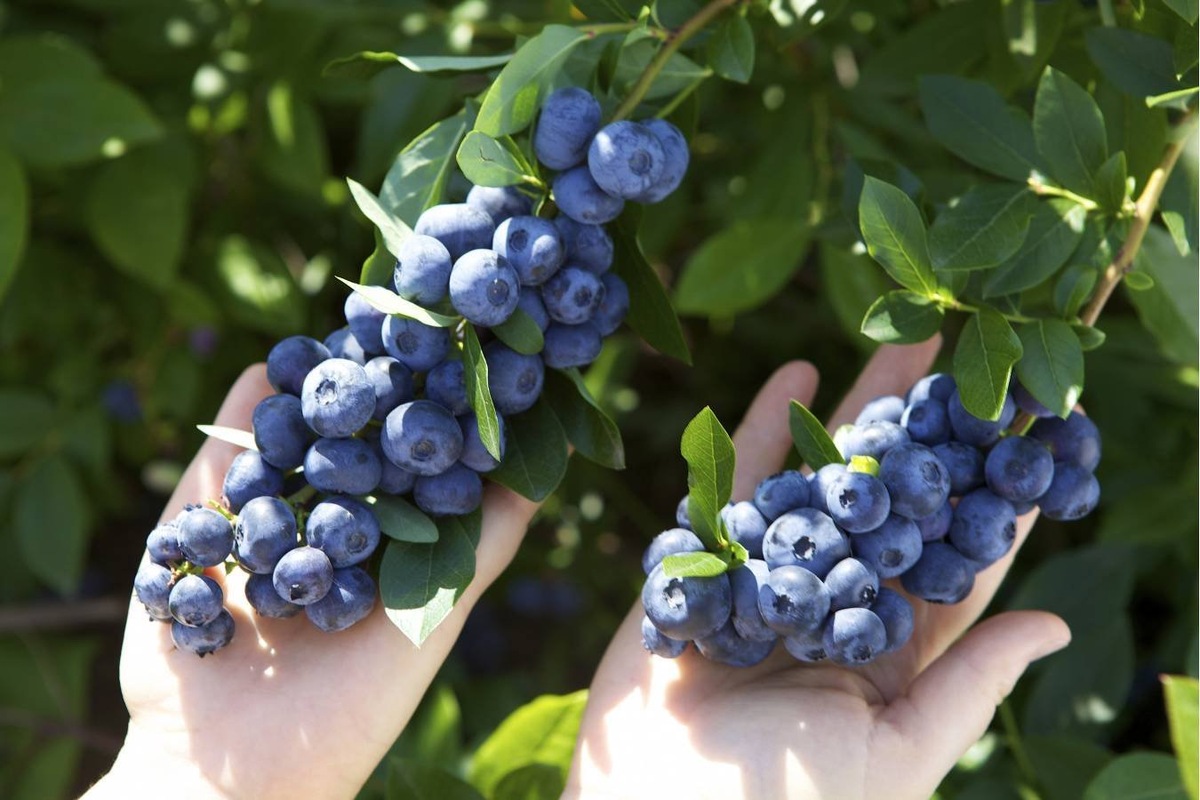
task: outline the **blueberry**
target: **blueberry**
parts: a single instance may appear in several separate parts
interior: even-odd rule
[[[171,618],[169,606],[169,597],[171,589],[172,573],[170,569],[152,561],[143,561],[135,576],[134,587],[137,598],[142,603],[153,620],[167,620]]]
[[[847,470],[833,481],[826,491],[825,500],[829,515],[840,528],[851,533],[861,533],[878,528],[888,516],[892,503],[885,485],[876,477],[867,473]]]
[[[617,330],[627,315],[630,307],[630,298],[627,285],[616,273],[605,273],[600,277],[603,287],[602,298],[593,315],[592,319],[602,336],[609,336]]]
[[[984,484],[984,455],[976,446],[953,441],[933,446],[933,452],[946,469],[949,476],[952,496],[960,496]]]
[[[817,663],[826,661],[828,657],[824,647],[822,627],[817,630],[783,638],[785,648],[795,659],[807,663]]]
[[[968,412],[963,405],[957,389],[951,396],[947,406],[952,430],[956,439],[961,442],[981,447],[988,447],[999,439],[1003,431],[1012,421],[1015,415],[1016,408],[1011,396],[1006,396],[999,418],[994,421],[982,420]]]
[[[383,470],[374,448],[368,442],[358,438],[338,439],[320,438],[310,448],[304,460],[304,472],[307,482],[318,491],[359,495],[371,492],[378,486]]]
[[[234,636],[235,626],[233,618],[227,610],[222,610],[216,618],[207,624],[199,627],[190,627],[173,620],[171,627],[171,636],[176,648],[194,653],[201,657],[212,653],[229,644]]]
[[[146,548],[152,561],[161,565],[182,561],[183,555],[179,542],[179,525],[172,520],[155,527],[147,537]]]
[[[905,409],[905,399],[892,395],[876,397],[865,405],[855,419],[855,425],[865,425],[872,422],[881,421],[895,423],[900,423]]]
[[[554,180],[552,186],[555,201],[562,213],[579,223],[590,224],[604,224],[617,218],[623,210],[624,201],[605,193],[595,182],[586,166],[579,166],[559,173]]]
[[[976,570],[974,564],[951,545],[941,542],[934,542],[925,546],[919,560],[901,576],[902,587],[910,594],[932,603],[945,604],[958,603],[967,597],[973,588]]]
[[[180,524],[179,544],[182,552],[187,561],[198,566],[209,567],[222,563],[229,555],[233,547],[234,533],[230,522],[218,512],[205,508],[194,508],[185,515]]]
[[[1032,416],[1040,418],[1047,418],[1056,417],[1055,413],[1040,403],[1016,378],[1015,373],[1009,389],[1018,409]]]
[[[511,316],[519,301],[520,286],[517,272],[502,255],[490,249],[476,249],[468,252],[457,260],[451,273],[449,288],[451,302],[456,310],[470,322],[485,327],[500,325]]]
[[[979,564],[980,568],[991,564],[1003,556],[1011,549],[1016,533],[1016,513],[1011,503],[988,489],[982,488],[975,490],[961,498],[956,505],[948,534],[948,541],[963,555]]]
[[[830,594],[821,579],[803,567],[789,565],[772,568],[760,589],[758,602],[760,612],[767,626],[782,636],[793,636],[811,632],[819,628],[830,609]]]
[[[352,566],[333,570],[331,588],[321,599],[304,607],[305,614],[316,627],[327,633],[332,633],[345,630],[368,616],[374,606],[377,590],[375,582],[364,569]]]
[[[547,97],[542,106],[532,141],[534,152],[538,160],[551,169],[564,170],[579,164],[587,157],[588,147],[599,128],[602,112],[599,102],[586,90],[575,87],[565,87],[555,91]]]
[[[273,572],[272,579],[275,589],[281,598],[298,605],[308,605],[321,599],[329,590],[332,584],[333,567],[327,555],[316,547],[305,546],[291,550],[282,557]]]
[[[824,629],[823,638],[824,648],[830,660],[838,664],[855,666],[869,663],[887,648],[887,632],[881,619],[868,608],[848,608],[834,612]]]
[[[753,503],[769,524],[783,514],[791,510],[809,506],[810,486],[808,478],[801,472],[794,470],[789,470],[774,474],[759,483],[755,492]]]
[[[910,390],[907,397],[907,403],[911,405],[924,400],[931,399],[947,404],[957,388],[955,380],[951,375],[943,373],[935,373],[924,377],[917,381]]]
[[[542,298],[540,288],[532,287],[522,287],[517,308],[527,314],[540,330],[544,332],[549,324],[550,320]]]
[[[244,451],[235,457],[225,475],[223,485],[223,494],[231,511],[237,513],[248,502],[255,497],[277,495],[283,490],[283,475],[279,470],[264,461],[256,451]]]
[[[701,552],[705,550],[704,544],[691,530],[680,527],[665,530],[656,536],[644,552],[642,559],[642,567],[645,574],[649,575],[654,568],[668,555],[690,552]]]
[[[809,506],[823,513],[828,513],[828,507],[826,501],[826,496],[829,486],[847,470],[846,464],[830,463],[815,471],[809,478]]]
[[[1089,471],[1094,471],[1101,459],[1101,445],[1099,432],[1096,426],[1089,418],[1073,410],[1065,420],[1054,418],[1038,420],[1030,430],[1030,436],[1044,443],[1050,450],[1054,461],[1073,463]]]
[[[414,235],[405,239],[400,248],[393,278],[397,294],[419,305],[426,307],[439,303],[447,297],[453,261],[449,251],[444,244],[432,236]]]
[[[388,355],[392,356],[415,372],[426,372],[445,359],[450,350],[450,334],[447,329],[426,325],[413,319],[392,315],[386,319],[383,328],[384,345]]]
[[[676,190],[686,173],[689,161],[688,144],[681,131],[671,123],[665,120],[655,118],[642,123],[658,140],[664,151],[664,157],[662,173],[657,182],[648,190],[635,198],[639,203],[658,203]]]
[[[948,499],[939,509],[932,514],[915,520],[924,542],[928,542],[943,538],[948,532],[954,509]]]
[[[848,460],[855,456],[868,456],[880,461],[891,448],[911,441],[907,431],[897,423],[878,421],[859,426],[844,426],[835,433],[834,440],[844,458]]]
[[[570,325],[557,323],[550,324],[544,333],[544,347],[541,355],[546,365],[552,368],[563,369],[586,366],[598,357],[603,345],[603,337],[595,324],[589,321],[581,324]]]
[[[436,205],[421,213],[413,229],[415,233],[436,238],[446,247],[452,261],[455,262],[467,252],[478,249],[488,249],[491,245],[495,226],[489,214],[469,205],[464,203]]]
[[[397,407],[386,419],[381,439],[381,445],[386,456],[392,463],[418,475],[435,475],[445,471],[459,459],[463,448],[462,431],[453,415],[443,406],[428,400],[417,400]]]
[[[505,416],[521,413],[534,405],[542,391],[544,378],[544,362],[540,356],[520,354],[498,341],[494,341],[485,346],[483,351],[489,368],[488,385],[497,411]]]
[[[467,514],[478,508],[482,500],[482,483],[479,473],[461,463],[456,463],[437,475],[427,476],[420,476],[416,479],[413,491],[413,499],[419,509],[432,516],[461,515]]]
[[[716,631],[706,636],[697,638],[695,644],[697,651],[708,660],[734,667],[752,667],[764,661],[774,649],[777,638],[766,640],[748,640],[741,637],[729,620],[724,625]]]
[[[1054,477],[1048,489],[1038,502],[1043,514],[1052,520],[1067,521],[1079,519],[1090,513],[1098,504],[1100,492],[1099,483],[1090,471],[1072,462],[1056,462]]]
[[[656,628],[671,638],[684,640],[700,638],[714,632],[728,620],[731,612],[731,589],[728,577],[724,574],[713,577],[668,577],[659,563],[649,574],[641,592],[644,611]]]
[[[331,357],[331,353],[324,344],[306,336],[292,336],[284,339],[273,347],[267,356],[267,377],[270,384],[278,391],[298,396],[301,391],[304,379],[310,370],[318,364]]]
[[[688,511],[688,496],[685,496],[677,503],[675,517],[677,526],[686,530],[691,531],[692,527]]]
[[[905,409],[900,422],[908,433],[912,441],[931,446],[948,442],[952,434],[947,407],[944,403],[933,399],[927,399],[916,402]]]
[[[687,649],[689,642],[684,640],[673,639],[665,635],[657,629],[647,616],[643,616],[641,627],[643,648],[654,655],[664,658],[677,658]]]
[[[415,484],[416,474],[397,466],[384,454],[381,442],[377,441],[374,446],[381,465],[381,474],[377,490],[392,495],[402,495],[410,492]]]
[[[887,587],[881,587],[871,609],[883,622],[887,637],[885,652],[891,652],[900,648],[911,638],[914,628],[914,614],[912,606],[901,594]]]
[[[604,126],[593,139],[588,150],[588,169],[599,187],[608,194],[624,199],[633,199],[644,195],[661,180],[665,157],[662,144],[653,133],[642,124],[626,120],[620,120]]]
[[[881,579],[897,577],[914,564],[922,553],[923,543],[919,529],[911,519],[892,514],[876,530],[854,535],[851,539],[851,546],[855,556],[870,565]]]
[[[415,392],[413,371],[404,364],[389,356],[379,356],[367,362],[364,369],[375,393],[375,403],[371,418],[380,421],[384,420],[389,412],[400,404],[413,400]]]
[[[371,418],[376,406],[375,388],[363,367],[349,360],[334,358],[326,361],[314,368],[305,379],[301,396],[303,416],[310,427],[320,436],[338,438],[351,436],[365,425]]]
[[[468,412],[470,408],[466,387],[465,368],[462,359],[446,359],[427,373],[425,383],[425,398],[446,407],[456,417]]]
[[[253,573],[270,574],[278,561],[285,553],[297,546],[297,525],[295,515],[288,503],[273,497],[258,497],[248,502],[239,514],[234,530],[234,556],[243,567]]]
[[[500,462],[487,451],[480,438],[477,415],[472,412],[468,412],[457,418],[463,433],[463,449],[459,459],[461,463],[477,472],[482,473],[490,472],[499,466]],[[500,453],[502,461],[506,443],[505,425],[502,415],[496,414],[499,425]]]
[[[565,249],[557,229],[551,221],[533,216],[521,216],[508,219],[498,225],[492,243],[493,250],[506,259],[516,272],[522,286],[532,286],[541,285],[561,267],[565,258]]]
[[[308,544],[321,550],[327,555],[333,567],[337,569],[361,563],[374,553],[381,539],[379,523],[369,507],[356,500],[343,497],[326,499],[314,507],[306,522],[306,534]]]
[[[1041,496],[1049,488],[1054,472],[1054,460],[1048,448],[1040,441],[1031,437],[1015,435],[1005,437],[992,448],[985,460],[985,476],[988,487],[997,495],[1013,502],[1029,502]]]
[[[488,214],[496,225],[512,217],[531,214],[532,209],[532,199],[522,194],[515,186],[495,187],[473,186],[466,196],[466,204]]]
[[[762,545],[768,524],[766,520],[751,501],[742,501],[722,508],[720,515],[724,521],[731,539],[746,548],[751,558],[762,559]]]
[[[254,438],[260,455],[265,462],[281,470],[292,470],[299,467],[310,443],[315,437],[304,418],[299,397],[288,394],[277,394],[264,399],[255,407],[252,418]]]
[[[830,594],[831,610],[836,611],[840,609],[856,607],[869,608],[875,600],[879,590],[879,578],[877,572],[864,561],[854,558],[846,558],[836,564],[825,577],[825,584]]]
[[[603,301],[605,292],[604,285],[599,276],[574,266],[567,266],[557,272],[542,288],[542,298],[549,316],[552,320],[569,325],[578,325],[590,319]]]
[[[293,617],[301,611],[302,607],[281,598],[274,588],[272,576],[268,574],[252,574],[246,582],[245,591],[247,602],[260,616],[280,619]]]
[[[329,350],[332,358],[349,360],[361,366],[370,358],[363,346],[353,335],[348,325],[332,332],[325,340],[324,344]]]
[[[171,589],[168,602],[170,614],[173,619],[189,627],[198,627],[209,623],[219,615],[223,608],[223,591],[216,581],[206,575],[188,574],[177,580]]]
[[[386,314],[370,304],[365,297],[357,292],[351,292],[344,303],[344,315],[352,334],[367,353],[381,353],[383,349],[381,330]]]
[[[891,508],[894,513],[914,520],[930,515],[943,505],[950,495],[951,485],[949,472],[931,448],[921,444],[909,443],[894,448],[885,455],[880,464],[879,478],[886,487],[891,497]]]
[[[580,223],[563,214],[554,219],[554,223],[564,244],[566,255],[566,261],[598,275],[607,272],[613,263],[614,247],[612,239],[602,225]]]
[[[766,581],[770,571],[766,563],[760,559],[751,558],[742,565],[727,572],[731,584],[732,600],[731,623],[737,634],[744,639],[755,641],[773,641],[778,635],[766,625],[758,606],[758,600],[761,587]]]
[[[795,565],[803,567],[822,579],[839,560],[850,555],[850,543],[845,534],[840,531],[829,516],[814,509],[795,509],[784,514],[771,523],[763,540],[764,559],[773,570],[783,565]]]

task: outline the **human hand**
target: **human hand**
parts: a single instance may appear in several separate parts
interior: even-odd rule
[[[914,599],[915,634],[904,647],[861,668],[796,662],[781,646],[755,668],[735,668],[706,660],[692,648],[676,660],[653,657],[642,648],[640,602],[636,604],[616,634],[593,680],[568,782],[567,797],[816,798],[827,800],[928,798],[955,762],[984,732],[998,705],[1030,662],[1066,646],[1070,635],[1062,619],[1043,612],[1007,612],[971,627],[989,603],[1036,518],[1035,511],[1019,519],[1016,543],[1007,556],[978,574],[972,594],[958,605],[934,605]],[[760,390],[734,437],[738,458],[733,500],[749,499],[759,481],[779,470],[792,444],[788,427],[788,399],[810,405],[818,384],[816,370],[808,363],[795,362],[780,368]],[[829,423],[830,430],[853,419],[866,401],[884,394],[901,394],[928,371],[937,352],[936,341],[916,346],[879,348]]]
[[[472,606],[513,557],[537,506],[498,485],[489,485],[484,494],[482,527],[474,579],[440,627],[417,649],[389,620],[378,605],[366,619],[339,634],[324,633],[302,619],[269,619],[254,614],[244,597],[245,572],[210,569],[206,573],[223,585],[226,606],[236,620],[236,633],[230,645],[204,660],[173,647],[169,625],[149,621],[142,605],[133,596],[127,620],[120,666],[122,692],[131,717],[125,744],[112,771],[88,793],[88,798],[143,796],[294,798],[353,797],[404,727],[452,647]],[[191,463],[167,505],[162,520],[173,518],[185,504],[220,497],[224,474],[239,448],[210,438]],[[232,388],[218,414],[216,424],[249,431],[254,406],[273,391],[260,364],[246,370]]]

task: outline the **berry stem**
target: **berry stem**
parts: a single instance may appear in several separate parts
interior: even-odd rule
[[[1030,189],[1039,196],[1052,196],[1068,199],[1078,204],[1088,211],[1096,211],[1100,205],[1095,201],[1063,188],[1043,183],[1039,176],[1030,176],[1027,182]]]
[[[304,504],[310,499],[315,496],[317,492],[316,488],[310,485],[305,486],[286,498],[285,502],[294,507]]]
[[[676,51],[723,11],[737,4],[741,0],[712,0],[689,19],[676,31],[668,33],[663,45],[647,65],[626,97],[614,112],[612,121],[620,120],[629,116],[648,92],[654,81]]]
[[[1036,773],[1025,749],[1018,724],[1010,702],[1006,699],[999,704],[999,711],[1009,749],[1023,778],[1030,784],[1036,787],[1038,783]]]

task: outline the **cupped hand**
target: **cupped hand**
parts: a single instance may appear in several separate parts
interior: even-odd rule
[[[136,597],[131,599],[120,663],[121,688],[131,717],[126,742],[111,774],[94,787],[89,797],[171,796],[176,797],[319,798],[353,797],[406,724],[454,643],[473,604],[511,560],[538,506],[499,486],[490,484],[484,494],[482,528],[475,577],[450,615],[418,650],[390,623],[379,604],[364,621],[338,634],[323,633],[301,616],[282,620],[259,617],[244,600],[245,572],[208,571],[224,588],[226,605],[236,621],[236,632],[229,646],[204,659],[174,648],[167,623],[151,622]],[[171,519],[187,504],[220,497],[224,473],[239,449],[211,438],[190,464],[161,518]],[[245,370],[223,403],[215,424],[250,431],[252,410],[260,400],[273,392],[261,364]]]
[[[928,798],[957,759],[984,733],[997,707],[1030,662],[1067,645],[1070,633],[1061,618],[1042,612],[1002,612],[973,627],[993,596],[1036,517],[1036,511],[1019,519],[1016,545],[1005,558],[978,574],[972,595],[958,605],[934,605],[914,599],[915,633],[904,647],[862,668],[796,662],[780,645],[765,662],[751,668],[735,668],[706,660],[692,648],[674,661],[651,656],[641,647],[641,603],[631,610],[612,641],[593,680],[568,783],[567,797],[621,798],[654,797],[855,800],[859,798]],[[792,444],[788,429],[788,399],[810,405],[818,383],[814,367],[796,361],[779,369],[760,390],[734,437],[738,459],[733,500],[749,499],[758,481],[779,470]],[[883,346],[874,355],[829,423],[830,429],[853,419],[866,401],[884,394],[901,394],[928,371],[937,352],[937,341],[909,347]]]

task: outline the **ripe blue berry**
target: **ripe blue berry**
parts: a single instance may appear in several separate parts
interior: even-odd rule
[[[543,103],[533,138],[534,153],[539,161],[551,169],[564,170],[581,163],[587,157],[588,147],[600,126],[602,112],[599,102],[586,90],[576,87],[564,87],[550,94]]]
[[[550,319],[541,296],[540,287],[522,287],[517,308],[527,314],[540,330],[544,332],[550,323]]]
[[[329,590],[332,584],[333,567],[325,553],[314,547],[306,546],[291,550],[282,557],[274,570],[272,577],[274,588],[281,598],[297,605],[308,605],[321,599]]]
[[[830,596],[825,584],[809,570],[796,566],[782,566],[771,569],[759,592],[759,609],[767,626],[782,636],[795,636],[811,632],[819,628],[830,609]]]
[[[228,645],[234,636],[235,626],[233,618],[227,610],[222,610],[216,618],[207,624],[197,627],[189,627],[176,621],[172,621],[171,630],[172,639],[177,649],[189,651],[201,657],[212,653]]]
[[[505,416],[521,413],[534,405],[542,391],[544,379],[544,361],[537,355],[527,355],[518,353],[500,342],[494,341],[484,347],[485,359],[489,367],[488,384],[497,411]]]
[[[307,424],[320,436],[338,438],[351,436],[371,419],[376,403],[375,389],[363,367],[349,360],[335,358],[323,362],[312,370],[305,379],[301,395],[302,411]]]
[[[946,469],[950,479],[951,496],[960,496],[984,484],[984,455],[977,447],[957,441],[949,442],[933,446],[933,452]]]
[[[301,611],[302,607],[281,598],[273,585],[272,574],[252,574],[246,582],[245,591],[246,598],[251,607],[261,616],[280,619],[293,617]]]
[[[532,286],[541,285],[561,267],[565,258],[565,248],[555,225],[548,220],[533,216],[521,216],[508,219],[498,225],[491,246],[498,254],[504,257],[517,273],[521,286]]]
[[[847,471],[847,465],[835,462],[825,465],[812,474],[809,478],[809,501],[807,505],[823,513],[828,513],[828,507],[826,501],[826,496],[829,488],[835,480]]]
[[[264,461],[258,452],[246,450],[237,455],[230,464],[223,481],[223,493],[232,512],[237,513],[248,502],[255,497],[276,495],[282,491],[284,482],[282,472]]]
[[[333,358],[349,360],[359,365],[364,365],[370,356],[362,345],[354,336],[349,327],[349,325],[331,332],[326,338],[324,343]]]
[[[788,470],[770,476],[759,483],[752,502],[769,524],[783,514],[794,509],[809,506],[810,486],[808,478],[801,472],[794,470]]]
[[[708,660],[736,667],[749,667],[757,665],[766,659],[774,649],[777,638],[766,640],[747,640],[740,636],[730,621],[726,621],[717,631],[694,640],[698,652]]]
[[[291,336],[282,340],[273,347],[267,356],[267,379],[277,391],[299,396],[304,379],[310,370],[318,364],[331,357],[330,350],[323,344],[307,336]]]
[[[1054,477],[1048,489],[1038,502],[1043,514],[1052,520],[1066,521],[1079,519],[1091,512],[1098,504],[1100,493],[1099,483],[1090,471],[1072,462],[1056,462]]]
[[[909,442],[910,438],[906,430],[895,422],[877,421],[860,426],[844,426],[834,433],[834,441],[845,459],[849,460],[854,456],[869,456],[879,461],[892,448]]]
[[[1040,420],[1031,428],[1030,435],[1042,442],[1050,449],[1054,461],[1073,463],[1089,471],[1094,471],[1100,461],[1101,453],[1101,445],[1099,431],[1095,425],[1089,418],[1073,410],[1065,420],[1054,418]]]
[[[758,600],[761,588],[768,578],[770,571],[766,563],[758,558],[751,558],[742,565],[728,572],[732,594],[731,623],[737,634],[744,639],[755,641],[774,641],[778,636],[766,623],[758,606]]]
[[[179,544],[185,558],[192,563],[206,568],[222,563],[232,550],[234,538],[234,533],[230,522],[223,516],[214,510],[205,508],[195,508],[186,513],[180,523]]]
[[[997,495],[1015,503],[1023,503],[1035,500],[1049,488],[1054,472],[1054,460],[1048,448],[1037,439],[1025,436],[1008,436],[996,444],[985,459],[985,477],[989,488]]]
[[[963,405],[957,389],[951,396],[947,408],[953,434],[958,441],[980,447],[987,447],[996,442],[1005,428],[1009,426],[1015,416],[1016,408],[1011,396],[1006,396],[999,418],[994,421],[982,420],[968,412]]]
[[[960,602],[968,596],[973,588],[976,569],[973,563],[950,544],[934,541],[925,547],[920,558],[915,565],[901,576],[901,585],[909,594],[932,603],[951,604]]]
[[[381,422],[396,406],[414,399],[415,393],[413,373],[406,365],[389,356],[379,356],[367,362],[363,368],[375,392],[375,402],[372,418]]]
[[[549,316],[552,320],[569,325],[577,325],[591,319],[604,298],[605,288],[600,278],[594,274],[575,266],[567,266],[560,270],[542,287],[542,298]]]
[[[335,497],[316,504],[306,522],[306,532],[308,544],[321,550],[326,554],[335,569],[352,566],[366,560],[374,553],[381,539],[381,531],[375,516],[369,508],[359,501],[343,497]]]
[[[461,463],[455,463],[441,473],[430,476],[417,476],[413,491],[413,499],[419,509],[432,516],[465,515],[478,508],[482,500],[482,480],[477,472]]]
[[[787,565],[801,566],[822,579],[837,562],[850,555],[850,542],[846,535],[840,531],[828,515],[810,508],[793,510],[779,517],[768,528],[763,541],[764,559],[772,569]]]
[[[665,658],[678,658],[687,648],[690,641],[674,639],[666,636],[655,627],[648,617],[643,616],[641,627],[643,648],[653,655]]]
[[[461,463],[477,472],[482,473],[490,472],[499,466],[500,462],[489,453],[480,438],[477,416],[473,412],[469,411],[457,418],[463,433],[463,449],[459,459]],[[502,459],[504,454],[506,441],[505,426],[503,416],[496,414],[499,425],[500,453]]]
[[[662,172],[657,182],[645,192],[634,198],[639,202],[650,204],[659,202],[675,191],[678,187],[686,173],[689,162],[689,151],[687,142],[682,133],[676,126],[666,120],[654,118],[643,122],[644,126],[656,137],[663,149],[664,157]]]
[[[832,611],[855,607],[870,608],[879,591],[879,578],[877,572],[864,561],[854,558],[847,558],[837,563],[825,577],[825,584],[829,591]]]
[[[375,582],[366,571],[359,567],[353,566],[333,570],[331,588],[321,599],[305,606],[305,614],[313,624],[324,632],[332,633],[344,630],[368,616],[374,606],[377,590]]]
[[[931,448],[918,443],[909,443],[892,448],[880,462],[879,478],[886,487],[891,499],[891,508],[894,513],[914,520],[933,514],[950,496],[951,483],[949,473]]]
[[[934,541],[943,537],[947,534],[953,515],[953,507],[948,499],[939,509],[932,514],[915,520],[924,542]]]
[[[855,556],[870,565],[881,579],[892,578],[901,575],[915,563],[922,553],[923,544],[920,531],[912,520],[892,513],[876,530],[854,535],[851,539],[851,547]]]
[[[841,529],[851,533],[861,533],[878,528],[888,516],[892,503],[886,486],[872,474],[848,470],[834,480],[828,488],[825,497],[828,514]]]
[[[546,365],[552,368],[563,369],[586,366],[599,357],[603,344],[603,337],[597,327],[591,320],[583,323],[571,325],[556,323],[550,324],[544,334],[544,347],[541,355]]]
[[[155,527],[147,537],[146,548],[152,561],[157,564],[164,565],[183,560],[183,554],[179,544],[179,531],[178,524],[172,520]]]
[[[502,255],[490,249],[476,249],[466,253],[456,261],[450,277],[449,290],[452,306],[470,322],[485,327],[500,325],[509,318],[519,302],[520,284],[517,272]]]
[[[941,373],[934,373],[918,380],[909,391],[906,402],[911,405],[921,401],[931,399],[947,404],[956,390],[956,383],[952,375]]]
[[[192,574],[181,577],[171,589],[168,602],[171,618],[189,627],[197,627],[207,624],[218,617],[223,608],[223,593],[216,581],[205,575]]]
[[[579,223],[590,224],[603,224],[618,218],[624,207],[624,201],[603,191],[597,184],[586,166],[579,166],[561,172],[555,177],[552,186],[555,201],[562,213]]]
[[[412,319],[391,315],[384,321],[383,331],[384,345],[388,355],[392,356],[415,372],[427,372],[446,358],[450,348],[450,335],[447,329],[430,326]]]
[[[367,353],[379,353],[383,351],[381,328],[386,315],[370,304],[365,297],[357,292],[351,292],[344,303],[344,315],[352,334]]]
[[[169,606],[169,597],[171,589],[172,573],[170,569],[152,561],[143,561],[135,576],[134,587],[137,598],[142,603],[153,620],[166,620],[171,618]]]
[[[531,214],[533,201],[513,186],[495,187],[473,186],[466,196],[466,204],[487,213],[496,225],[512,217]]]
[[[899,593],[887,587],[881,587],[871,609],[883,622],[887,636],[885,652],[895,651],[904,645],[911,638],[914,628],[914,614],[911,604]]]
[[[275,497],[258,497],[248,502],[239,514],[234,530],[234,556],[243,567],[253,573],[270,574],[281,557],[287,552],[297,546],[297,526],[294,512],[287,503]]]
[[[657,629],[672,638],[685,640],[698,638],[712,633],[722,626],[730,616],[732,599],[729,578],[724,574],[713,577],[668,577],[660,564],[650,572],[643,587],[642,600],[646,614]]]
[[[490,248],[495,226],[489,214],[464,203],[439,205],[429,208],[420,215],[413,229],[415,233],[436,238],[446,247],[452,261],[456,261],[471,250]]]
[[[654,568],[668,555],[690,552],[701,552],[705,550],[705,546],[695,534],[687,529],[679,527],[666,530],[656,536],[644,552],[642,559],[642,567],[645,574],[649,575]]]
[[[566,256],[564,261],[599,275],[608,271],[612,265],[614,253],[614,245],[612,239],[602,225],[580,223],[563,214],[554,219],[554,223],[564,244]]]
[[[947,407],[944,403],[933,399],[926,399],[914,403],[906,408],[900,420],[901,424],[908,433],[912,441],[931,446],[948,442],[952,434]]]
[[[762,545],[768,524],[766,520],[751,501],[741,501],[734,504],[728,505],[721,510],[720,514],[726,526],[731,539],[743,545],[751,558],[762,559]]]
[[[443,406],[427,400],[418,400],[400,406],[387,416],[381,438],[381,445],[386,456],[392,463],[418,475],[434,475],[443,472],[459,459],[463,446],[462,431],[453,415]]]
[[[602,336],[609,336],[616,331],[627,316],[630,306],[630,298],[627,285],[616,273],[605,273],[600,277],[603,287],[602,298],[593,315],[592,320]]]
[[[948,534],[948,540],[960,553],[979,564],[979,569],[989,565],[1003,556],[1011,549],[1016,533],[1016,513],[1010,502],[985,488],[979,488],[962,497],[955,508]]]
[[[382,468],[374,448],[365,440],[356,438],[338,439],[320,438],[310,448],[304,460],[304,475],[308,483],[320,492],[361,495],[369,493],[377,487],[382,474]]]
[[[448,294],[449,281],[453,263],[449,250],[437,239],[431,236],[414,235],[407,238],[401,245],[393,277],[394,284],[399,295],[425,307],[441,302]]]
[[[304,419],[300,398],[289,394],[277,394],[264,399],[255,407],[252,419],[253,432],[258,451],[265,462],[281,470],[291,470],[300,466],[307,448],[315,436]]]
[[[621,120],[606,125],[595,135],[588,149],[588,168],[597,185],[608,194],[624,199],[633,199],[648,193],[661,179],[666,156],[661,143],[653,133],[642,124],[626,120]]]
[[[862,665],[870,662],[887,648],[887,632],[881,619],[867,608],[848,608],[834,612],[824,630],[823,638],[824,648],[830,660],[841,665]]]
[[[889,395],[875,398],[864,405],[855,420],[855,425],[864,425],[874,422],[881,421],[895,423],[900,423],[905,409],[905,400],[897,396]]]

